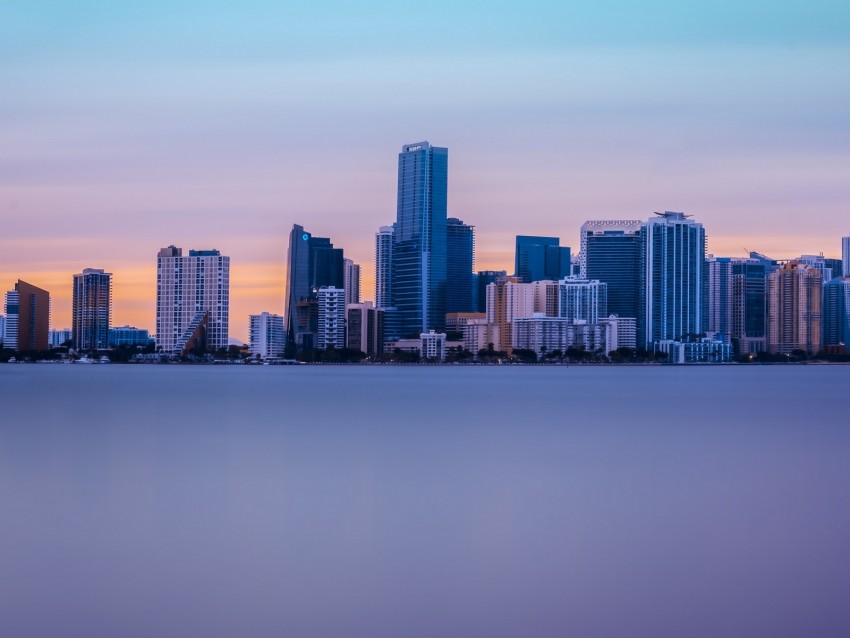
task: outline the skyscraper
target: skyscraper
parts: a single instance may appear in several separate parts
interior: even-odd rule
[[[7,292],[5,308],[6,315],[3,342],[4,348],[22,352],[31,350],[40,351],[47,350],[49,346],[48,340],[50,317],[50,297],[48,292],[24,281],[18,280],[13,290]]]
[[[321,287],[330,286],[343,290],[345,282],[345,273],[343,249],[335,248],[328,238],[314,237],[300,225],[294,225],[290,234],[287,263],[286,313],[285,311],[287,350],[288,356],[294,356],[298,348],[309,350],[315,347],[318,327],[318,291]]]
[[[346,306],[346,347],[351,350],[360,351],[370,356],[378,355],[383,353],[384,332],[383,321],[385,313],[383,309],[374,307],[371,302],[363,302],[358,304],[351,304]]]
[[[76,350],[90,350],[105,349],[109,347],[109,330],[111,323],[112,285],[112,275],[101,269],[88,268],[73,276],[72,315],[72,336]]]
[[[822,299],[823,279],[821,271],[811,266],[792,260],[780,268],[770,273],[768,283],[768,350],[773,353],[790,354],[795,350],[801,350],[810,355],[817,353],[821,349],[822,327]]]
[[[360,266],[347,257],[344,261],[344,284],[346,304],[356,304],[360,302],[360,283],[361,281]]]
[[[850,236],[842,237],[842,275],[846,277],[850,275]]]
[[[849,353],[850,339],[850,276],[840,277],[836,278],[827,283],[824,288],[823,302],[824,346],[828,348],[844,345],[844,354]]]
[[[399,155],[398,174],[397,219],[394,227],[392,265],[392,305],[397,309],[399,329],[403,336],[414,336],[432,329],[440,331],[444,328],[447,269],[447,196],[448,152],[447,148],[433,147],[427,142],[404,145]]]
[[[218,250],[190,250],[188,256],[183,256],[183,250],[172,245],[159,251],[157,267],[156,345],[165,353],[182,354],[192,349],[215,350],[228,347],[229,327],[229,274],[230,258],[222,255]]]
[[[376,234],[376,256],[375,307],[380,308],[388,308],[392,306],[392,262],[393,240],[393,226],[382,226]]]
[[[535,289],[533,284],[520,283],[517,277],[507,277],[487,286],[486,318],[488,323],[498,325],[499,341],[502,349],[511,352],[512,348],[512,323],[516,318],[533,316],[535,311]]]
[[[732,261],[731,321],[730,336],[736,352],[744,354],[754,354],[766,350],[767,318],[767,277],[770,271],[774,269],[772,262],[759,256],[742,259],[736,259]]]
[[[705,232],[702,224],[692,221],[685,213],[668,211],[650,219],[644,227],[644,269],[645,296],[644,343],[648,348],[656,340],[677,340],[689,335],[700,334],[707,330],[708,309],[706,301],[708,280],[705,258]]]
[[[729,341],[732,328],[733,302],[733,259],[726,257],[716,257],[710,254],[707,259],[708,277],[708,321],[707,330],[715,333],[725,341]]]
[[[487,286],[491,283],[496,283],[497,281],[506,279],[507,275],[507,271],[484,270],[486,271],[479,271],[475,275],[473,281],[476,300],[476,304],[474,308],[474,312],[482,313],[486,313]]]
[[[560,247],[560,238],[517,235],[516,239],[515,254],[515,276],[520,277],[523,283],[530,283],[542,280],[558,280],[570,276],[571,270],[570,247]]]
[[[642,229],[645,223],[638,220],[594,220],[583,223],[581,230],[581,278],[589,280],[597,280],[607,284],[608,306],[608,313],[624,318],[633,318],[637,321],[639,334],[643,337],[642,329],[644,317],[643,288],[643,244]]]
[[[456,218],[447,218],[447,275],[445,309],[446,313],[469,312],[474,311],[473,279],[474,257],[474,227],[466,224]]]

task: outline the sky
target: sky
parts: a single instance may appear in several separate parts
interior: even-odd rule
[[[706,226],[710,253],[734,257],[752,249],[781,259],[814,252],[839,257],[841,236],[850,234],[850,5],[837,1],[593,2],[387,2],[213,1],[124,3],[11,0],[0,4],[0,289],[10,289],[18,277],[47,289],[53,297],[52,327],[69,327],[72,274],[90,266],[114,273],[113,324],[154,328],[156,255],[163,246],[220,250],[231,257],[231,336],[246,341],[248,314],[283,311],[287,235],[294,222],[332,241],[363,267],[363,298],[373,298],[374,231],[395,219],[397,155],[403,144],[425,140],[449,148],[449,214],[476,226],[476,267],[512,270],[514,234],[556,235],[577,251],[579,226],[588,219],[646,219],[657,210],[684,210]]]

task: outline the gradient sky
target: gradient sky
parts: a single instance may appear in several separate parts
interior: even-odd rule
[[[850,4],[845,1],[594,2],[359,2],[234,1],[116,3],[14,0],[0,4],[0,289],[9,289],[18,277],[50,290],[54,298],[53,327],[70,326],[71,274],[89,266],[114,272],[114,323],[154,328],[155,256],[160,247],[217,248],[231,257],[231,336],[246,340],[248,313],[283,310],[286,238],[293,222],[332,240],[363,266],[365,298],[373,297],[373,231],[394,219],[397,154],[402,144],[423,140],[450,148],[449,213],[477,226],[477,267],[512,269],[514,234],[556,235],[576,247],[580,223],[593,218],[647,218],[653,210],[685,210],[705,224],[714,254],[741,255],[745,248],[780,257],[820,252],[837,257],[850,224]]]

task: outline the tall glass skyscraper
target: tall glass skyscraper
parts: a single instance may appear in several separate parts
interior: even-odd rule
[[[393,226],[382,226],[376,234],[375,257],[376,261],[375,308],[388,308],[392,306],[392,266],[393,232]]]
[[[404,145],[399,155],[398,174],[397,219],[394,227],[392,265],[392,304],[398,311],[399,329],[402,335],[415,335],[432,330],[443,330],[445,323],[445,304],[447,273],[447,194],[448,152],[447,148],[433,147],[427,142]]]
[[[476,304],[473,287],[474,249],[474,227],[466,224],[456,218],[448,218],[447,223],[447,277],[445,309],[446,313],[465,312],[473,312]]]
[[[623,318],[634,318],[638,326],[638,334],[642,335],[641,329],[643,324],[643,293],[642,280],[643,238],[641,234],[644,223],[638,220],[592,220],[584,223],[581,228],[581,249],[580,270],[582,279],[597,280],[607,284],[607,312]]]
[[[515,254],[515,276],[520,277],[523,283],[530,283],[543,280],[558,280],[571,275],[571,253],[569,247],[560,247],[560,238],[517,235],[516,239]]]
[[[644,341],[648,348],[657,340],[679,339],[688,335],[701,334],[707,330],[708,317],[707,288],[708,281],[705,254],[706,237],[702,224],[693,221],[685,213],[668,211],[649,220],[644,227],[645,298]]]
[[[105,349],[109,347],[109,332],[111,320],[111,307],[112,299],[111,274],[101,269],[84,269],[81,273],[73,275],[72,318],[72,332],[75,348],[79,350]]]
[[[500,271],[486,270],[477,272],[473,279],[474,292],[475,296],[476,304],[473,310],[475,312],[482,313],[486,312],[487,286],[492,283],[507,279],[507,271]]]
[[[290,234],[287,267],[286,309],[285,314],[286,325],[287,355],[292,357],[298,348],[311,349],[315,347],[318,327],[318,292],[321,287],[330,286],[344,290],[345,274],[343,249],[334,247],[328,238],[314,237],[301,226],[296,224]]]
[[[732,261],[731,324],[730,336],[737,352],[744,354],[753,354],[766,350],[767,324],[767,276],[773,268],[770,261],[763,258],[752,257],[748,259],[736,259]]]

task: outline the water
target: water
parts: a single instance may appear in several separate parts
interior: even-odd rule
[[[849,366],[681,368],[626,367],[550,368],[56,366],[0,365],[0,635],[13,637],[360,636],[647,636],[850,636],[850,421],[848,409]]]

